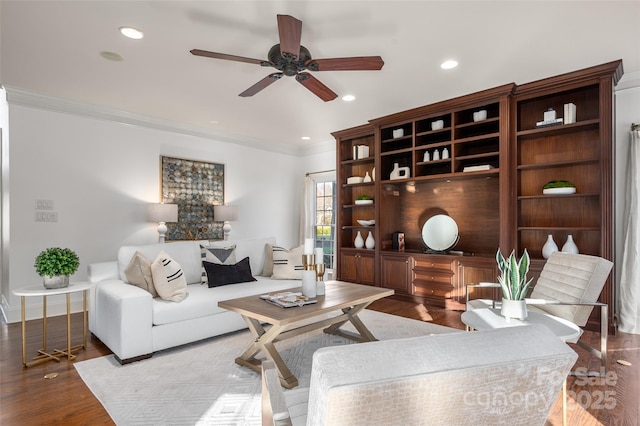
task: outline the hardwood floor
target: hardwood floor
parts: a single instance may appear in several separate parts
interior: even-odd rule
[[[7,324],[3,321],[0,327],[0,425],[113,425],[112,420],[78,375],[72,363],[65,360],[58,362],[53,361],[27,368],[22,367],[21,329],[19,323]],[[589,379],[572,377],[568,378],[568,393],[567,416],[569,425],[639,425],[640,389],[640,335],[620,333],[609,338],[608,378],[604,379]],[[463,329],[459,311],[453,311],[392,299],[386,299],[374,302],[370,309],[456,328]],[[66,347],[66,318],[62,316],[48,319],[48,348]],[[86,350],[78,353],[77,360],[85,360],[109,354],[109,350],[96,338],[89,336]],[[32,355],[41,345],[41,321],[28,321],[27,354]],[[595,368],[599,362],[582,349],[572,346],[580,356],[576,366]],[[80,343],[82,334],[82,320],[80,314],[74,314],[72,320],[72,336],[74,344]],[[547,422],[549,426],[562,424],[561,401],[558,397]],[[596,343],[598,336],[587,331],[583,337]],[[44,379],[48,373],[59,373],[55,379]],[[620,365],[617,360],[629,361],[631,366]]]

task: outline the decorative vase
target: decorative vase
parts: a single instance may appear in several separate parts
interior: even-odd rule
[[[444,148],[442,152],[442,159],[448,159],[449,157],[449,152],[447,148]]]
[[[433,155],[433,160],[436,161],[440,160],[440,154],[438,150],[436,149],[435,148]]]
[[[357,248],[363,248],[365,243],[360,231],[358,231],[357,235],[354,241],[354,247]]]
[[[401,179],[410,177],[410,168],[408,167],[401,167],[400,168],[399,163],[394,163],[394,167],[392,171],[390,173],[390,180]]]
[[[365,242],[365,247],[368,249],[373,249],[375,246],[375,241],[371,231],[370,230],[367,238]]]
[[[430,155],[429,151],[425,151],[423,157],[423,162],[429,162],[430,160]]]
[[[578,254],[579,252],[578,248],[574,242],[573,238],[571,234],[569,234],[565,243],[563,246],[561,251],[565,253]]]
[[[375,181],[375,166],[372,170],[371,175],[372,181]]]
[[[546,243],[543,245],[542,250],[542,256],[546,259],[548,259],[551,255],[553,253],[558,251],[558,247],[554,241],[552,236],[553,235],[549,234]]]
[[[302,294],[309,298],[316,298],[316,270],[302,270]]]
[[[371,176],[370,176],[368,171],[367,170],[365,177],[363,178],[363,182],[367,183],[372,181]]]
[[[523,320],[527,318],[527,309],[525,300],[511,300],[503,298],[500,312],[502,316],[508,319],[512,318],[516,319]]]
[[[50,289],[54,289],[68,287],[69,283],[69,275],[57,276],[48,276],[44,275],[43,278],[43,283],[45,288]]]

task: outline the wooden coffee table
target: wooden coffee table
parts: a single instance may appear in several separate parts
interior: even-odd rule
[[[242,315],[255,339],[245,351],[235,360],[237,364],[248,367],[260,373],[261,369],[261,360],[254,358],[259,352],[263,352],[266,357],[274,362],[279,373],[281,384],[288,389],[298,385],[298,381],[286,365],[274,345],[277,342],[306,332],[325,327],[324,332],[343,336],[359,342],[373,341],[377,340],[358,317],[358,313],[374,301],[394,294],[393,290],[338,281],[327,281],[326,286],[326,295],[317,297],[318,303],[298,307],[282,308],[259,298],[258,295],[218,302],[218,306]],[[339,328],[347,322],[351,322],[359,334],[352,333]],[[337,310],[343,313],[332,317],[327,315]],[[282,291],[301,291],[300,287]],[[271,324],[266,331],[262,323]]]

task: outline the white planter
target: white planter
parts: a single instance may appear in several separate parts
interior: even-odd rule
[[[43,278],[43,284],[45,288],[50,289],[54,289],[68,287],[69,283],[69,275],[59,276],[48,276],[44,275]]]
[[[525,300],[511,300],[502,298],[501,315],[507,319],[511,318],[523,320],[527,318],[527,309]]]

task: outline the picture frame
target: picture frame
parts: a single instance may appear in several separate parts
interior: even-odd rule
[[[224,164],[187,159],[164,156],[160,156],[161,199],[163,203],[178,204],[178,222],[172,223],[167,223],[166,241],[185,240],[219,240],[224,239],[223,222],[215,222],[213,211],[213,205],[224,204]]]

